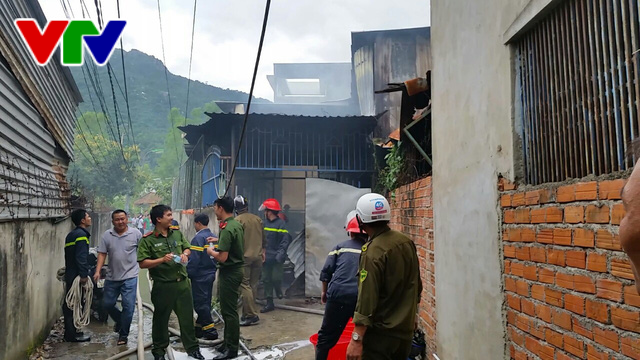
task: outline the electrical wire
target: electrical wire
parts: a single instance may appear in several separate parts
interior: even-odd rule
[[[262,50],[267,27],[268,19],[270,8],[271,0],[267,0],[266,5],[263,22],[260,40],[255,64],[249,96],[245,113],[243,125],[233,166],[232,171],[227,183],[227,187],[223,196],[227,196],[231,186],[238,162],[239,156],[247,126],[248,119],[257,75]]]
[[[194,47],[195,29],[196,18],[197,4],[197,0],[194,0],[194,6],[192,24],[191,44],[190,51],[189,69],[188,73],[187,92],[186,98],[185,115],[184,125],[187,126],[187,118],[189,114],[189,98],[190,94],[191,74],[192,69],[193,51]]]

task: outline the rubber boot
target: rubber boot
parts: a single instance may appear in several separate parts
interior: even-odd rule
[[[262,313],[266,313],[275,310],[275,308],[272,297],[267,299],[267,304],[259,311]]]

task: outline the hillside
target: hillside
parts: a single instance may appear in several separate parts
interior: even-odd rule
[[[165,77],[165,67],[160,60],[134,49],[130,51],[124,51],[131,118],[136,141],[140,146],[143,153],[161,148],[170,125],[168,117],[170,107]],[[216,87],[197,81],[192,81],[190,86],[189,105],[189,115],[194,108],[199,108],[212,101],[246,101],[248,94],[243,92]],[[81,111],[103,111],[89,78],[85,81],[85,77],[81,68],[75,67],[72,72],[82,95],[84,100],[80,107]],[[124,87],[121,58],[123,51],[116,49],[110,60],[114,76],[113,83],[120,112],[127,123],[127,115],[123,93]],[[171,97],[171,105],[183,114],[186,105],[187,83],[187,78],[169,73],[169,85]],[[98,76],[109,114],[113,119],[113,98],[106,66],[97,68]],[[94,71],[94,66],[84,66],[85,71]],[[267,102],[262,99],[256,99],[257,102]]]

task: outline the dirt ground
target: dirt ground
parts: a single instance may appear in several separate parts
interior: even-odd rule
[[[314,348],[308,340],[310,336],[318,331],[322,321],[322,316],[318,315],[277,309],[269,314],[261,314],[261,322],[257,325],[241,328],[241,335],[252,352],[257,359],[275,359],[298,360],[314,359]],[[92,337],[89,343],[67,343],[62,341],[62,324],[59,320],[52,330],[49,337],[41,347],[31,356],[31,360],[49,359],[74,360],[106,359],[118,353],[137,346],[137,323],[138,315],[136,311],[127,346],[116,346],[117,335],[112,330],[113,326],[110,319],[108,325],[94,321],[83,331]],[[172,346],[175,350],[175,360],[189,359],[182,350],[178,337],[172,337]],[[145,342],[151,341],[151,312],[145,311],[144,322]],[[305,304],[304,299],[298,300],[282,300],[286,305],[301,306],[317,309],[322,309],[322,305],[314,304]],[[211,359],[216,353],[210,348],[202,347],[202,352],[206,359]],[[153,360],[151,353],[148,349],[145,354],[147,359]],[[171,327],[178,328],[176,319],[172,318]],[[218,330],[223,333],[222,324]],[[137,359],[134,354],[129,359]],[[239,359],[248,359],[248,357],[239,357]]]

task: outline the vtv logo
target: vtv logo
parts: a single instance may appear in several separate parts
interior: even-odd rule
[[[60,43],[62,55],[61,64],[67,66],[81,66],[84,62],[84,42],[96,64],[103,65],[108,61],[114,50],[116,43],[120,38],[126,24],[126,20],[114,20],[108,21],[101,34],[91,20],[53,20],[48,23],[42,32],[35,19],[16,19],[15,24],[36,62],[42,66],[47,64],[56,48]]]

